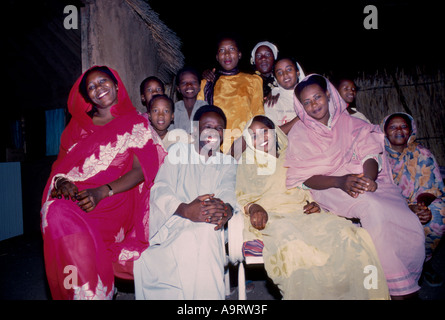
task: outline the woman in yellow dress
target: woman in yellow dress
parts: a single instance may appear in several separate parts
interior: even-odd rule
[[[208,104],[220,107],[224,112],[227,118],[227,126],[224,137],[222,149],[224,153],[229,152],[233,142],[241,136],[247,121],[256,115],[264,114],[262,80],[260,76],[240,72],[238,68],[238,63],[242,56],[237,40],[233,37],[222,37],[218,42],[216,59],[219,64],[219,68],[215,72],[215,79],[211,82],[204,79],[201,83],[201,90],[198,96],[197,100],[205,100]],[[243,152],[237,150],[232,155]]]
[[[389,299],[388,287],[373,242],[365,229],[355,226],[348,220],[322,210],[313,201],[308,191],[298,188],[287,189],[285,184],[286,170],[283,164],[287,147],[287,137],[280,129],[275,127],[272,121],[264,116],[257,116],[248,122],[243,133],[247,146],[238,165],[236,190],[238,203],[244,210],[245,218],[244,241],[259,239],[264,242],[263,256],[266,271],[268,275],[280,289],[284,299]]]

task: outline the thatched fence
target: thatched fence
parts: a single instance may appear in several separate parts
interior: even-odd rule
[[[386,115],[400,111],[408,113],[414,117],[418,129],[417,140],[432,151],[440,166],[445,166],[445,69],[428,69],[424,67],[417,67],[412,69],[395,68],[391,70],[385,69],[376,71],[375,74],[367,74],[363,73],[354,80],[359,89],[357,96],[357,109],[365,114],[372,123],[379,124]]]

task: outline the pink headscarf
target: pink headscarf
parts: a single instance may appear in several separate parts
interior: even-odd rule
[[[288,188],[300,186],[308,179],[315,175],[342,175],[350,173],[360,174],[363,170],[361,161],[367,156],[381,154],[383,150],[383,134],[379,133],[377,127],[364,121],[350,116],[346,110],[347,105],[333,85],[326,79],[327,89],[330,94],[329,103],[330,118],[328,127],[308,115],[300,101],[294,96],[294,106],[297,114],[301,120],[296,123],[288,134],[289,146],[284,166],[288,167],[286,184]],[[298,84],[301,85],[313,75],[309,75]]]

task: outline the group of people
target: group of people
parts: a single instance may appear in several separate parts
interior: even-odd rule
[[[72,88],[68,100],[68,109],[72,117],[62,135],[60,152],[54,164],[43,195],[41,214],[45,264],[48,281],[53,299],[113,299],[115,277],[134,280],[136,299],[224,299],[225,227],[234,214],[244,215],[244,241],[255,240],[262,242],[265,269],[286,299],[396,299],[414,296],[419,289],[418,283],[425,261],[430,260],[444,232],[445,208],[445,189],[438,165],[430,151],[415,141],[416,127],[412,116],[400,113],[387,116],[380,126],[372,124],[355,106],[356,87],[351,79],[343,79],[333,84],[325,77],[314,74],[306,76],[300,64],[291,57],[281,56],[276,45],[266,41],[258,43],[251,52],[251,62],[256,74],[243,73],[237,68],[242,55],[235,37],[224,37],[218,40],[216,56],[218,68],[206,70],[202,75],[189,66],[180,70],[176,78],[176,87],[182,99],[176,102],[166,95],[164,84],[156,77],[149,77],[140,84],[141,101],[148,111],[140,113],[133,105],[117,72],[105,66],[95,66],[81,75]],[[373,273],[368,285],[365,278],[370,269]],[[359,219],[360,225],[351,223],[351,218]]]

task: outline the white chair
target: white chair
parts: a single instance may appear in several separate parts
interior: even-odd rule
[[[239,300],[246,300],[246,282],[244,262],[246,265],[257,264],[264,264],[263,256],[244,256],[243,251],[243,246],[244,242],[243,238],[244,220],[243,213],[238,208],[235,213],[228,223],[228,242],[229,260],[234,266],[238,265],[238,296]],[[226,285],[226,292],[227,290],[227,283]]]

